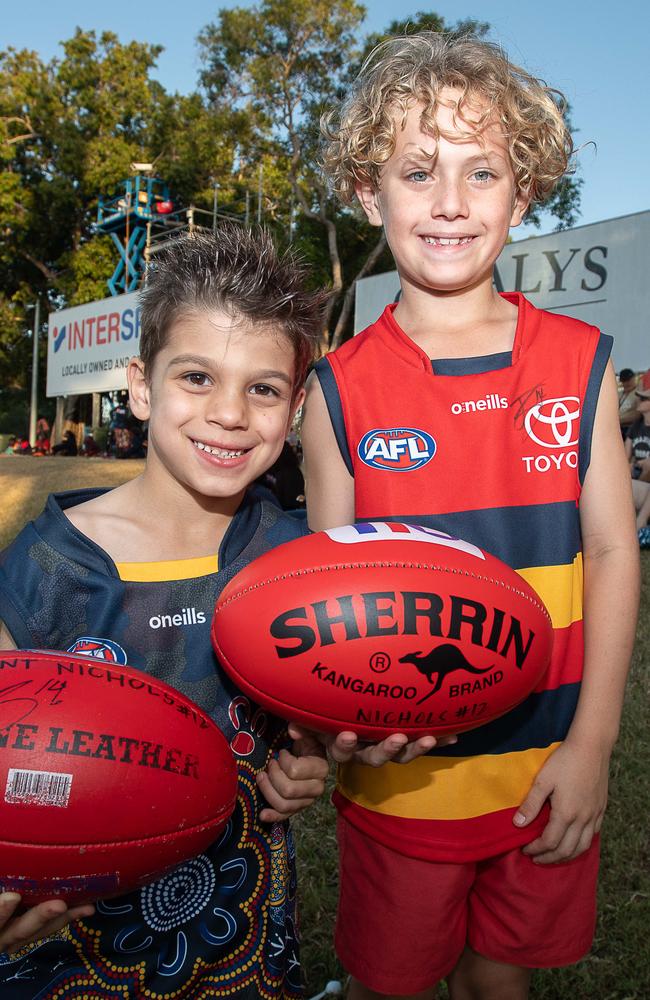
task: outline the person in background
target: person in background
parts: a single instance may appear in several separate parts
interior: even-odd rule
[[[630,464],[632,479],[650,483],[650,389],[636,389],[635,394],[637,402],[638,415],[636,420],[629,428],[625,441],[625,450]]]
[[[618,402],[619,416],[619,421],[623,437],[625,438],[631,425],[635,422],[638,416],[637,401],[635,394],[638,380],[636,374],[629,368],[623,368],[619,374]]]
[[[38,418],[36,426],[36,445],[35,450],[44,455],[49,453],[50,449],[50,426],[48,420],[41,414]]]
[[[51,450],[53,455],[69,457],[75,457],[78,453],[75,434],[72,430],[66,430],[63,436],[63,440],[58,444],[53,446]]]

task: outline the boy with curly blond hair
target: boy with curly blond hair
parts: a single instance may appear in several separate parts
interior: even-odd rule
[[[460,736],[456,745],[408,748],[403,733],[391,738],[404,748],[380,768],[367,767],[368,753],[348,734],[349,753],[334,748],[341,765],[335,800],[338,810],[341,885],[336,937],[339,956],[352,975],[351,1000],[390,996],[430,997],[445,977],[453,1000],[525,1000],[533,968],[574,963],[588,952],[594,931],[599,832],[606,804],[608,764],[618,729],[636,615],[638,553],[625,457],[618,428],[616,382],[609,358],[611,338],[577,320],[538,310],[519,293],[497,294],[491,275],[511,228],[521,223],[531,202],[545,200],[566,170],[573,147],[558,94],[509,61],[499,47],[481,40],[426,32],[385,42],[371,54],[347,100],[326,119],[325,166],[340,197],[349,205],[356,196],[371,225],[383,226],[399,272],[402,296],[371,326],[318,364],[308,390],[303,429],[309,522],[314,530],[377,517],[429,525],[482,546],[516,569],[539,593],[550,612],[556,637],[550,669],[525,702],[499,720]]]

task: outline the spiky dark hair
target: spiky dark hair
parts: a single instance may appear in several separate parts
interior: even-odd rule
[[[313,358],[320,333],[325,296],[323,292],[308,291],[305,284],[306,270],[292,252],[278,253],[269,234],[261,228],[249,230],[236,224],[222,224],[215,234],[200,232],[185,234],[173,240],[155,256],[140,294],[141,313],[140,356],[147,371],[166,342],[170,328],[179,317],[189,312],[220,309],[232,316],[245,318],[262,327],[271,327],[285,334],[294,346],[296,361],[296,389],[302,384],[309,364]]]

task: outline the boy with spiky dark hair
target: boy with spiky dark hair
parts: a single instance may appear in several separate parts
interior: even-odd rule
[[[224,226],[216,236],[196,235],[175,242],[157,256],[142,294],[141,354],[128,365],[130,405],[135,417],[149,422],[149,445],[144,473],[115,490],[80,490],[49,497],[44,511],[2,555],[0,565],[0,617],[3,621],[1,645],[89,652],[131,665],[172,684],[208,712],[228,738],[239,767],[239,793],[235,811],[220,840],[207,851],[144,889],[123,897],[67,910],[63,901],[50,901],[16,916],[20,897],[11,891],[0,894],[0,993],[16,1000],[99,997],[191,999],[226,996],[245,999],[299,996],[301,989],[295,914],[295,863],[288,817],[320,796],[328,766],[317,745],[302,740],[289,749],[286,725],[245,698],[220,670],[210,644],[210,625],[216,596],[237,571],[261,553],[307,530],[251,485],[278,457],[294,414],[303,399],[302,381],[319,331],[322,296],[305,290],[302,271],[290,256],[279,257],[267,235]]]

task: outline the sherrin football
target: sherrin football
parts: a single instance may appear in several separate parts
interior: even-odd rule
[[[549,663],[554,636],[548,612],[532,588],[510,567],[476,546],[429,528],[397,523],[368,522],[316,533],[280,546],[249,564],[222,590],[212,624],[212,642],[221,663],[241,690],[276,714],[322,732],[354,731],[365,739],[378,740],[393,732],[403,732],[411,738],[426,734],[443,735],[478,727],[509,711],[532,691]]]
[[[78,655],[12,650],[0,652],[0,891],[20,892],[26,905],[57,897],[73,903],[117,895],[140,887],[208,847],[219,836],[235,806],[236,770],[233,754],[220,730],[202,710],[178,691],[140,671]]]

